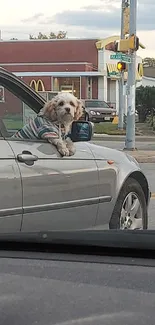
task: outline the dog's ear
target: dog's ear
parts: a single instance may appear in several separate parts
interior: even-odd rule
[[[79,100],[77,100],[77,105],[75,114],[74,119],[75,121],[80,119],[80,118],[83,114],[83,105],[81,101]]]
[[[53,98],[53,99],[46,103],[43,108],[42,111],[43,115],[50,119],[50,120],[55,121],[57,117],[56,114],[55,107],[56,109],[57,102],[55,98]]]

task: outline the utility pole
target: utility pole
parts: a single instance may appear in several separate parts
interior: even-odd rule
[[[128,72],[127,93],[127,121],[126,132],[125,149],[130,150],[135,150],[135,104],[136,80],[135,76],[136,72],[136,54],[135,50],[129,50],[129,53],[131,58],[131,62],[128,66]],[[130,0],[130,20],[129,37],[132,37],[134,34],[136,37],[137,14],[137,0]]]
[[[121,75],[119,81],[119,104],[118,121],[118,127],[119,129],[123,129],[124,119],[124,88],[124,73],[122,70]],[[124,39],[124,0],[122,0],[121,13],[121,39]]]
[[[125,102],[124,85],[124,71],[122,71],[121,74],[119,81],[119,106],[118,123],[118,127],[119,129],[123,129],[124,123],[124,116]],[[124,14],[126,14],[126,11],[129,6],[129,1],[127,0],[122,0],[121,13],[121,39],[124,39],[126,34],[130,33],[129,32],[129,28],[127,20],[128,17]]]

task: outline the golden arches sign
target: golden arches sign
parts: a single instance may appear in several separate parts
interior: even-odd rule
[[[37,81],[33,79],[32,81],[31,79],[30,86],[31,87],[36,91],[38,92],[39,91],[45,91],[45,87],[43,81],[39,79],[38,81],[37,79]]]
[[[138,73],[140,77],[143,77],[144,74],[143,69],[143,65],[144,64],[140,63],[138,65]]]

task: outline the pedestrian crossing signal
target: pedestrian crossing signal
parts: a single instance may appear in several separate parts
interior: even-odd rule
[[[126,63],[122,62],[118,62],[117,65],[117,70],[121,72],[122,71],[128,70],[127,69]]]

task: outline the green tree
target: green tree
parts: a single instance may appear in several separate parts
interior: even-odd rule
[[[63,31],[59,31],[57,35],[56,36],[57,39],[63,39],[67,37],[67,32]]]
[[[29,39],[63,39],[67,37],[67,32],[63,31],[60,31],[56,34],[52,32],[48,35],[44,34],[43,35],[40,31],[39,33],[37,37],[36,37],[31,34],[29,35]]]
[[[146,87],[141,86],[136,89],[136,108],[138,112],[139,116],[139,121],[142,123],[146,121],[146,119],[148,116],[149,114],[151,117],[152,113],[154,116],[155,104],[155,86],[151,87],[150,86],[146,86]]]
[[[153,58],[147,57],[143,59],[143,66],[146,67],[155,67],[155,58]]]

